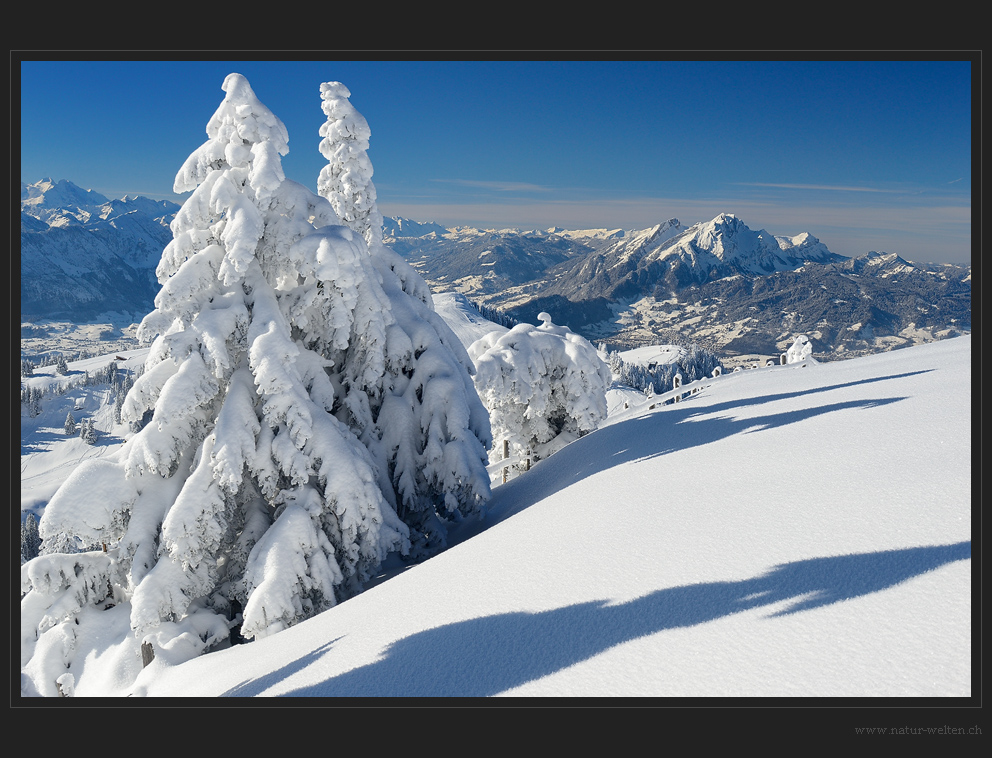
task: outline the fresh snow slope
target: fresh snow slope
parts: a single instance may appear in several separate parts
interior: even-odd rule
[[[446,292],[432,295],[436,310],[448,324],[452,330],[466,348],[485,335],[493,331],[506,332],[507,328],[485,319],[463,294],[455,292]]]
[[[108,678],[104,689],[76,695],[213,696],[965,696],[971,695],[971,337],[960,338],[841,362],[771,367],[725,375],[683,402],[631,415],[587,435],[495,491],[488,520],[456,529],[451,549],[306,622],[253,644],[233,647],[172,667],[157,659],[127,688]]]

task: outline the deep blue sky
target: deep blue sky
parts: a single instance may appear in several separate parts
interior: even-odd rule
[[[259,98],[288,126],[291,152],[282,161],[288,177],[314,188],[325,159],[319,154],[320,82],[338,80],[351,89],[353,105],[369,120],[374,178],[382,213],[452,225],[533,228],[643,228],[675,216],[688,225],[729,211],[754,228],[785,236],[808,230],[835,252],[854,256],[873,249],[897,253],[913,261],[971,261],[972,119],[971,62],[961,61],[768,62],[756,61],[563,62],[337,61],[20,61],[22,182],[64,178],[112,197],[134,194],[183,201],[171,192],[174,176],[188,155],[206,139],[205,124],[223,98],[221,83],[231,71],[245,75]]]

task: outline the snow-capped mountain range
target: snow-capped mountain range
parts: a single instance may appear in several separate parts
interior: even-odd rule
[[[85,190],[66,180],[44,179],[31,185],[21,184],[21,313],[23,318],[59,318],[84,322],[110,311],[130,313],[139,318],[149,311],[159,286],[154,272],[165,246],[173,238],[169,225],[179,206],[173,203],[132,196],[111,200],[92,190]]]
[[[730,212],[689,226],[673,218],[643,230],[603,229],[568,230],[557,227],[541,230],[455,228],[397,217],[384,219],[384,240],[420,271],[435,293],[451,291],[533,323],[541,310],[587,337],[629,348],[659,342],[696,342],[728,355],[776,355],[799,331],[808,333],[820,357],[844,357],[930,341],[971,330],[970,267],[911,263],[894,254],[872,251],[851,259],[834,253],[807,231],[788,237],[752,229]],[[136,321],[149,311],[159,287],[153,271],[172,235],[169,225],[179,205],[130,195],[115,201],[65,180],[45,180],[21,187],[21,320],[56,319],[87,323],[108,312],[130,313]]]
[[[825,263],[843,260],[810,234],[803,233],[793,237],[774,236],[763,230],[753,231],[733,214],[721,214],[710,221],[685,227],[675,218],[651,228],[630,234],[602,250],[555,271],[555,280],[546,294],[558,294],[573,300],[586,300],[598,297],[614,299],[640,295],[646,287],[655,287],[659,284],[673,292],[695,284],[734,275],[762,276],[777,272],[793,270],[809,262]]]
[[[777,356],[800,331],[808,333],[820,358],[843,358],[928,342],[971,330],[970,266],[910,263],[895,254],[872,251],[852,259],[834,253],[807,231],[789,237],[752,229],[733,214],[724,213],[707,222],[686,226],[674,218],[644,230],[587,230],[567,233],[560,229],[524,232],[454,229],[424,237],[394,237],[389,242],[415,265],[436,291],[450,289],[521,320],[533,321],[542,310],[585,336],[627,348],[659,342],[696,342],[728,356]]]

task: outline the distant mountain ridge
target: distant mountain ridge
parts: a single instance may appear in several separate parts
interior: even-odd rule
[[[139,318],[150,310],[159,286],[154,272],[164,248],[172,238],[170,224],[180,206],[175,203],[132,196],[111,200],[92,190],[85,190],[66,180],[54,181],[47,178],[33,184],[21,183],[21,318],[46,318],[85,321],[111,311],[135,314]]]
[[[628,348],[649,344],[694,341],[718,353],[775,355],[790,344],[796,333],[807,333],[819,358],[853,356],[952,336],[971,330],[971,267],[911,263],[894,254],[874,251],[852,258],[837,255],[807,231],[789,237],[752,229],[730,212],[687,227],[674,217],[643,230],[550,228],[542,230],[455,228],[397,217],[384,219],[383,240],[419,270],[435,293],[454,292],[533,324],[541,310],[589,338]],[[110,311],[132,313],[136,321],[150,311],[159,287],[153,271],[172,236],[169,225],[179,205],[130,195],[115,201],[69,182],[45,180],[21,187],[21,320],[47,318],[86,322]]]
[[[694,341],[720,353],[778,355],[798,333],[806,333],[820,357],[847,357],[953,336],[971,330],[970,266],[909,263],[897,255],[872,251],[852,259],[834,253],[808,231],[788,237],[751,229],[733,214],[723,213],[711,220],[687,227],[674,218],[644,230],[567,232],[559,228],[537,231],[450,229],[443,235],[393,238],[390,243],[416,266],[436,291],[454,290],[523,321],[533,321],[541,310],[586,336],[627,348],[653,343]]]

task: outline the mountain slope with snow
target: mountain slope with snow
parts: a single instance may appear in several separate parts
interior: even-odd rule
[[[559,294],[573,300],[586,300],[601,297],[612,299],[634,297],[651,291],[660,284],[667,290],[676,291],[695,284],[734,275],[756,276],[794,269],[810,261],[822,263],[844,260],[842,256],[833,254],[814,237],[805,232],[793,237],[772,236],[765,230],[754,231],[732,214],[721,214],[712,220],[686,228],[676,218],[642,232],[629,234],[611,246],[587,256],[580,262],[561,266],[554,270],[555,281],[544,294]]]
[[[580,439],[495,491],[488,518],[454,530],[451,549],[306,622],[266,639],[171,666],[162,654],[139,674],[135,686],[120,687],[109,672],[103,686],[77,695],[427,697],[456,696],[772,696],[966,697],[971,694],[971,337],[960,338],[832,364],[781,366],[726,375],[680,403],[626,416]]]
[[[494,331],[504,332],[508,329],[484,318],[462,293],[449,292],[433,294],[433,300],[435,308],[466,348],[487,334]]]

